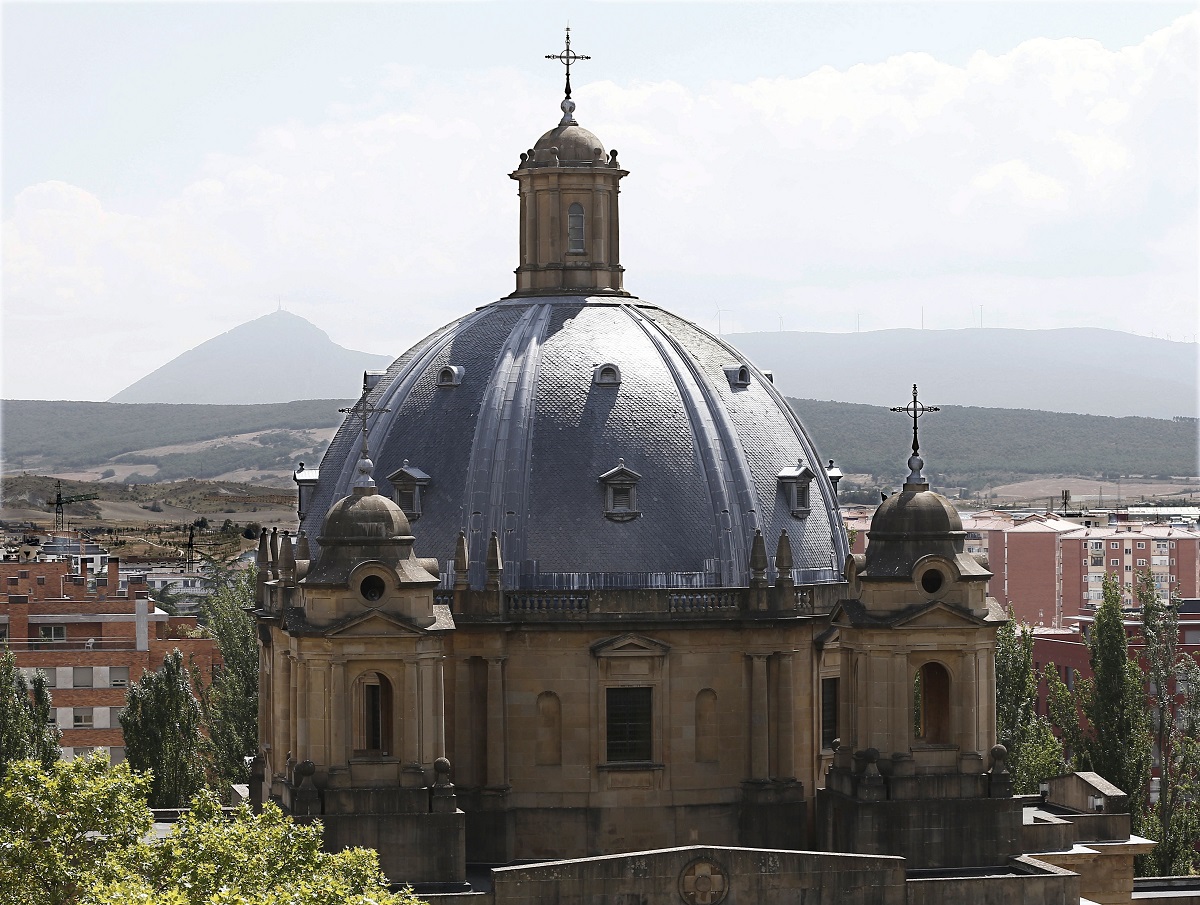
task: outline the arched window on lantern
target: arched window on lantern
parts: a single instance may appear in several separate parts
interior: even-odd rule
[[[573,202],[568,209],[568,253],[576,253],[581,254],[585,252],[585,217],[583,205]]]
[[[368,672],[358,678],[355,684],[355,713],[354,754],[361,757],[388,757],[393,750],[392,729],[392,709],[393,703],[392,686],[387,677],[378,672]]]
[[[930,661],[921,666],[914,679],[913,701],[914,735],[918,740],[931,745],[944,745],[950,743],[950,676],[945,667],[939,663]]]

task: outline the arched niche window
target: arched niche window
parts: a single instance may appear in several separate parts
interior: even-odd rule
[[[391,682],[379,672],[367,672],[355,682],[354,695],[355,702],[354,753],[360,757],[389,757],[393,751],[392,724],[393,695]]]
[[[437,384],[438,387],[455,387],[460,385],[466,370],[462,366],[448,365],[441,368],[438,375]]]
[[[585,217],[583,205],[573,202],[568,209],[568,253],[577,253],[581,254],[585,252]]]
[[[950,676],[945,667],[935,662],[929,662],[920,667],[914,679],[913,702],[914,737],[927,744],[942,745],[950,743]]]
[[[615,386],[621,383],[621,373],[619,368],[616,364],[610,363],[602,363],[593,367],[593,379],[595,384],[605,386]]]
[[[562,739],[561,718],[561,701],[554,692],[544,692],[537,697],[537,729],[535,758],[538,765],[558,765],[562,763],[561,743]]]
[[[718,756],[717,697],[715,692],[708,687],[698,692],[695,703],[695,758],[697,762],[717,762]]]

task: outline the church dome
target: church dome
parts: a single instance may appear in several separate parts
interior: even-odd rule
[[[385,498],[398,498],[412,522],[418,553],[439,559],[448,575],[460,530],[468,536],[471,586],[483,587],[488,540],[494,530],[500,539],[506,588],[746,586],[755,529],[761,530],[771,547],[786,528],[793,548],[795,579],[802,583],[838,581],[847,551],[833,493],[812,440],[772,381],[733,347],[688,321],[640,299],[572,296],[503,299],[474,311],[424,339],[394,362],[366,397],[374,413],[369,434],[379,496],[345,500],[329,513],[331,533],[369,507],[381,530],[400,530],[401,522]],[[353,417],[341,426],[325,456],[304,523],[310,537],[321,533],[318,512],[351,492],[360,442],[360,427]],[[807,479],[808,508],[795,509],[794,486],[780,472],[799,465]]]
[[[606,154],[603,144],[592,132],[573,122],[569,124],[562,123],[541,136],[534,146],[534,151],[547,151],[553,148],[558,148],[558,159],[562,162],[588,162],[604,158]]]
[[[402,509],[392,500],[378,493],[353,492],[334,503],[325,515],[320,534],[320,543],[327,546],[340,543],[368,542],[372,543],[411,535],[410,524]]]

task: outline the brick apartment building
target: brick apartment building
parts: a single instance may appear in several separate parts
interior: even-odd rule
[[[1138,572],[1149,568],[1162,595],[1175,593],[1184,598],[1200,597],[1200,530],[1180,525],[1121,522],[1099,526],[1052,514],[1017,514],[998,511],[985,511],[963,516],[966,553],[986,555],[992,575],[987,592],[1006,608],[1011,607],[1020,621],[1037,626],[1069,628],[1073,617],[1092,613],[1101,599],[1103,578],[1108,571],[1117,574],[1123,585],[1130,583]],[[844,509],[843,517],[848,529],[856,529],[852,552],[865,552],[871,511],[867,508]],[[1132,605],[1131,596],[1126,592],[1126,603]]]
[[[118,559],[106,558],[103,571],[77,575],[70,557],[55,561],[0,561],[0,639],[15,655],[17,665],[29,674],[41,668],[49,682],[64,758],[103,748],[115,762],[124,759],[124,742],[118,718],[125,703],[126,688],[147,670],[156,670],[169,652],[176,648],[197,664],[207,682],[220,658],[212,639],[192,636],[197,630],[196,617],[172,617],[155,607],[143,580],[133,577],[124,591],[119,591]]]

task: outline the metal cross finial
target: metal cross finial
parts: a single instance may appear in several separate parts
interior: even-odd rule
[[[364,453],[367,449],[368,435],[368,417],[373,414],[382,413],[391,411],[388,407],[376,407],[368,401],[365,391],[359,401],[352,407],[339,409],[339,412],[353,415],[359,418],[361,422],[362,446]]]
[[[936,406],[927,406],[919,401],[917,385],[913,384],[912,401],[904,407],[892,407],[890,411],[907,413],[913,419],[913,442],[912,449],[914,457],[919,454],[918,429],[918,419],[927,412],[936,412],[941,410]]]
[[[545,59],[557,59],[565,65],[566,69],[565,96],[568,100],[571,98],[570,70],[573,63],[583,60],[587,60],[592,59],[587,55],[580,55],[575,53],[571,50],[570,27],[566,27],[565,46],[564,51],[559,54],[553,55],[546,55]]]

